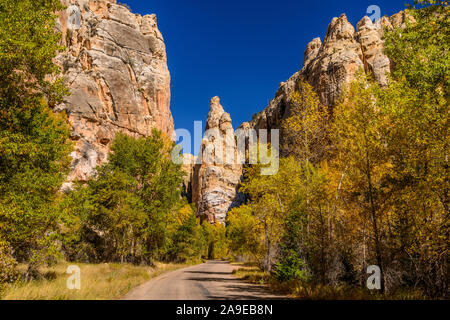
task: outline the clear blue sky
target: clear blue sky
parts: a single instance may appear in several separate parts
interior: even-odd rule
[[[168,63],[172,78],[172,99],[171,108],[175,122],[175,128],[184,128],[192,131],[194,121],[198,120],[205,121],[209,110],[209,99],[218,94],[226,111],[230,113],[235,127],[239,126],[242,122],[250,120],[253,114],[264,109],[275,94],[281,82],[286,80],[302,67],[304,51],[308,42],[317,36],[323,39],[329,23],[333,17],[346,13],[349,20],[354,26],[365,14],[370,5],[380,6],[381,15],[391,15],[405,8],[405,4],[413,1],[406,0],[312,0],[308,1],[292,0],[225,0],[119,0],[118,2],[127,3],[135,13],[145,14],[153,13],[157,15],[159,27],[165,39],[168,56]]]

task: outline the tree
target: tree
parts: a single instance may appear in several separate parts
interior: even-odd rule
[[[4,241],[0,237],[0,293],[2,290],[2,286],[6,283],[11,281],[15,279],[17,275],[17,269],[16,271],[17,262],[12,255],[12,249],[9,244]]]
[[[167,235],[166,231],[169,220],[167,219],[174,207],[180,200],[180,190],[184,173],[181,170],[181,166],[173,163],[170,157],[170,152],[173,147],[173,143],[163,139],[161,133],[156,130],[154,130],[151,138],[140,138],[136,140],[125,135],[120,135],[116,138],[115,143],[112,149],[113,153],[109,160],[109,166],[113,169],[120,169],[138,181],[137,195],[142,199],[144,205],[144,209],[148,217],[145,234],[146,240],[146,249],[149,255],[155,258],[164,252],[166,243]]]
[[[339,171],[345,172],[344,189],[347,197],[359,206],[346,207],[362,217],[363,221],[370,220],[370,228],[363,227],[362,233],[364,234],[370,229],[369,236],[373,241],[373,251],[376,263],[382,271],[385,264],[382,245],[384,234],[382,228],[382,222],[387,212],[385,207],[387,195],[389,191],[386,187],[383,180],[385,172],[390,168],[391,164],[387,155],[384,127],[385,118],[377,104],[376,97],[379,87],[364,75],[360,74],[358,79],[351,84],[344,100],[335,107],[335,121],[333,130],[337,153],[335,163]],[[384,291],[384,281],[382,281],[382,291]]]
[[[331,118],[327,108],[320,103],[319,98],[310,84],[301,78],[298,85],[299,90],[292,92],[290,115],[283,123],[283,130],[285,138],[289,145],[285,147],[298,163],[287,162],[288,166],[292,167],[296,166],[300,181],[295,205],[288,215],[285,234],[283,239],[281,257],[287,262],[299,261],[300,256],[316,277],[321,279],[322,283],[326,283],[329,264],[328,250],[330,251],[333,224],[332,217],[331,203],[329,196],[329,191],[326,187],[328,182],[322,167],[327,168],[327,161],[330,157],[330,126]]]
[[[202,229],[194,212],[193,211],[177,229],[172,238],[173,240],[173,244],[169,254],[170,254],[172,261],[180,262],[184,262],[193,259],[200,259],[207,245],[207,239],[202,238]]]
[[[329,138],[328,125],[330,121],[330,117],[327,108],[320,103],[319,98],[310,84],[303,79],[301,79],[298,84],[299,89],[291,94],[291,100],[290,115],[283,123],[283,138],[284,142],[283,147],[287,154],[293,156],[300,161],[317,164],[326,159],[330,143]]]
[[[391,291],[401,286],[422,287],[431,296],[444,296],[448,286],[448,230],[449,173],[448,160],[449,123],[448,110],[449,103],[448,72],[450,58],[448,48],[449,38],[448,8],[444,2],[434,1],[433,5],[417,10],[413,8],[407,11],[410,15],[406,27],[385,31],[386,51],[394,67],[388,86],[383,91],[362,76],[352,85],[341,104],[337,107],[334,132],[336,143],[337,157],[334,164],[345,173],[341,208],[344,216],[350,212],[359,213],[357,229],[347,224],[344,230],[358,239],[358,234],[362,234],[364,254],[367,240],[372,239],[376,262],[382,269],[386,287]],[[371,232],[367,234],[366,218],[362,212],[371,212]],[[370,263],[371,257],[364,257],[362,264]],[[420,0],[420,4],[431,3]]]
[[[301,80],[298,86],[300,90],[293,93],[291,99],[291,115],[283,122],[284,148],[291,155],[280,160],[279,172],[271,176],[261,176],[261,165],[254,165],[247,167],[240,191],[248,195],[249,200],[246,206],[232,210],[228,220],[229,226],[228,234],[231,239],[231,247],[234,252],[252,254],[264,270],[270,271],[275,266],[282,271],[284,280],[288,269],[291,275],[311,273],[325,284],[327,277],[332,225],[331,216],[332,208],[327,178],[320,165],[326,166],[329,142],[328,123],[330,119],[325,107],[320,104],[318,96],[307,82]],[[268,147],[260,145],[259,148]],[[294,272],[299,267],[298,273]]]
[[[73,145],[69,141],[69,127],[64,114],[55,114],[51,108],[59,103],[68,92],[56,75],[59,71],[52,61],[58,51],[62,49],[58,44],[60,35],[55,32],[56,17],[54,12],[62,8],[58,0],[25,1],[4,0],[0,1],[0,236],[11,245],[16,259],[20,262],[29,262],[28,275],[33,275],[38,264],[44,261],[50,262],[55,253],[54,238],[59,218],[56,206],[58,191],[68,171],[70,162],[69,154]]]
[[[446,1],[415,1],[421,9],[412,8],[407,12],[415,18],[404,28],[392,30],[386,34],[386,53],[393,62],[394,68],[391,82],[387,90],[380,92],[378,103],[390,119],[390,125],[386,140],[393,167],[389,180],[395,194],[393,205],[393,237],[395,241],[392,247],[393,259],[399,261],[398,269],[403,270],[403,282],[409,285],[422,286],[430,296],[443,296],[448,290],[448,264],[449,224],[448,213],[450,209],[450,178],[448,154],[450,137],[449,113],[450,97],[449,83],[450,59],[450,25],[449,20],[450,10]]]
[[[63,79],[57,76],[60,72],[59,68],[53,63],[53,59],[62,48],[58,45],[61,35],[56,32],[56,16],[55,12],[64,8],[59,0],[26,0],[22,1],[8,0],[1,0],[0,5],[0,59],[1,63],[0,74],[0,118],[3,126],[9,127],[15,122],[11,120],[21,121],[19,115],[26,110],[30,112],[39,105],[44,97],[51,107],[62,101],[62,97],[68,93],[63,84]]]
[[[263,263],[265,250],[261,244],[263,243],[262,237],[263,231],[259,222],[253,212],[252,208],[248,205],[244,205],[237,208],[233,208],[227,215],[227,236],[230,242],[230,249],[236,256],[251,257],[254,261],[258,261],[261,266]]]
[[[69,232],[65,237],[69,246],[69,252],[76,256],[88,256],[88,254],[80,252],[81,248],[88,248],[91,258],[99,261],[144,262],[150,263],[155,259],[162,259],[168,254],[171,236],[170,232],[174,232],[181,201],[181,186],[183,173],[180,165],[175,165],[171,160],[169,152],[174,143],[165,140],[159,131],[154,130],[151,137],[135,139],[124,134],[118,134],[111,147],[112,152],[109,156],[109,162],[99,168],[97,177],[88,182],[86,186],[80,185],[66,200],[64,207],[70,218],[67,218]],[[180,225],[188,227],[189,223],[183,220]]]
[[[393,71],[387,86],[382,89],[361,69],[329,116],[309,85],[301,81],[291,100],[291,115],[283,124],[284,148],[289,157],[281,159],[279,172],[272,176],[260,176],[258,165],[246,168],[241,190],[249,196],[246,204],[231,211],[228,218],[228,235],[233,253],[252,254],[263,270],[270,271],[275,265],[274,273],[279,281],[319,281],[324,285],[359,284],[365,287],[367,265],[376,264],[382,271],[382,290],[389,293],[420,288],[429,297],[448,297],[449,201],[449,92],[449,11],[447,1],[416,1],[422,9],[409,8],[405,27],[385,31],[386,53],[392,62]]]
[[[231,247],[234,252],[239,254],[252,255],[259,263],[264,270],[271,271],[277,261],[280,240],[284,229],[284,222],[294,200],[300,188],[301,178],[301,168],[297,166],[294,159],[291,157],[286,159],[281,159],[279,171],[272,176],[261,175],[262,164],[249,166],[245,170],[245,177],[242,183],[240,191],[248,195],[249,199],[247,205],[232,210],[228,218],[228,234],[231,239]],[[260,145],[259,148],[267,148],[267,145]]]
[[[228,249],[227,228],[223,224],[219,223],[212,225],[207,221],[203,221],[202,226],[203,238],[205,239],[206,247],[204,251],[204,257],[208,259],[225,259],[228,255]]]

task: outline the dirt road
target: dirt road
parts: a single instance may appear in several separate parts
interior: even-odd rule
[[[133,290],[124,297],[125,300],[253,300],[286,299],[286,297],[273,294],[269,292],[263,287],[247,283],[238,279],[232,275],[233,267],[229,263],[220,261],[209,261],[207,263],[171,272],[155,278]]]

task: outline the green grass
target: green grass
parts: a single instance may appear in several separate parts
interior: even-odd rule
[[[69,290],[66,283],[69,276],[66,272],[69,263],[62,262],[53,267],[45,268],[41,268],[42,279],[33,281],[26,283],[22,280],[6,286],[1,295],[1,300],[110,300],[119,299],[129,292],[129,291],[143,283],[163,273],[186,267],[193,264],[170,264],[156,263],[155,268],[125,264],[89,264],[73,263],[73,265],[78,265],[81,270],[81,290]]]

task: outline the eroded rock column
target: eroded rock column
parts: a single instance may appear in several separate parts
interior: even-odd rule
[[[197,163],[194,169],[193,192],[193,201],[197,207],[197,213],[199,217],[212,223],[220,223],[225,224],[228,211],[232,208],[240,205],[243,201],[243,196],[238,193],[238,188],[242,174],[242,165],[238,163],[236,143],[230,115],[226,113],[221,105],[219,97],[213,97],[210,103],[210,109],[207,121],[205,133],[201,148],[201,153],[197,158]]]

